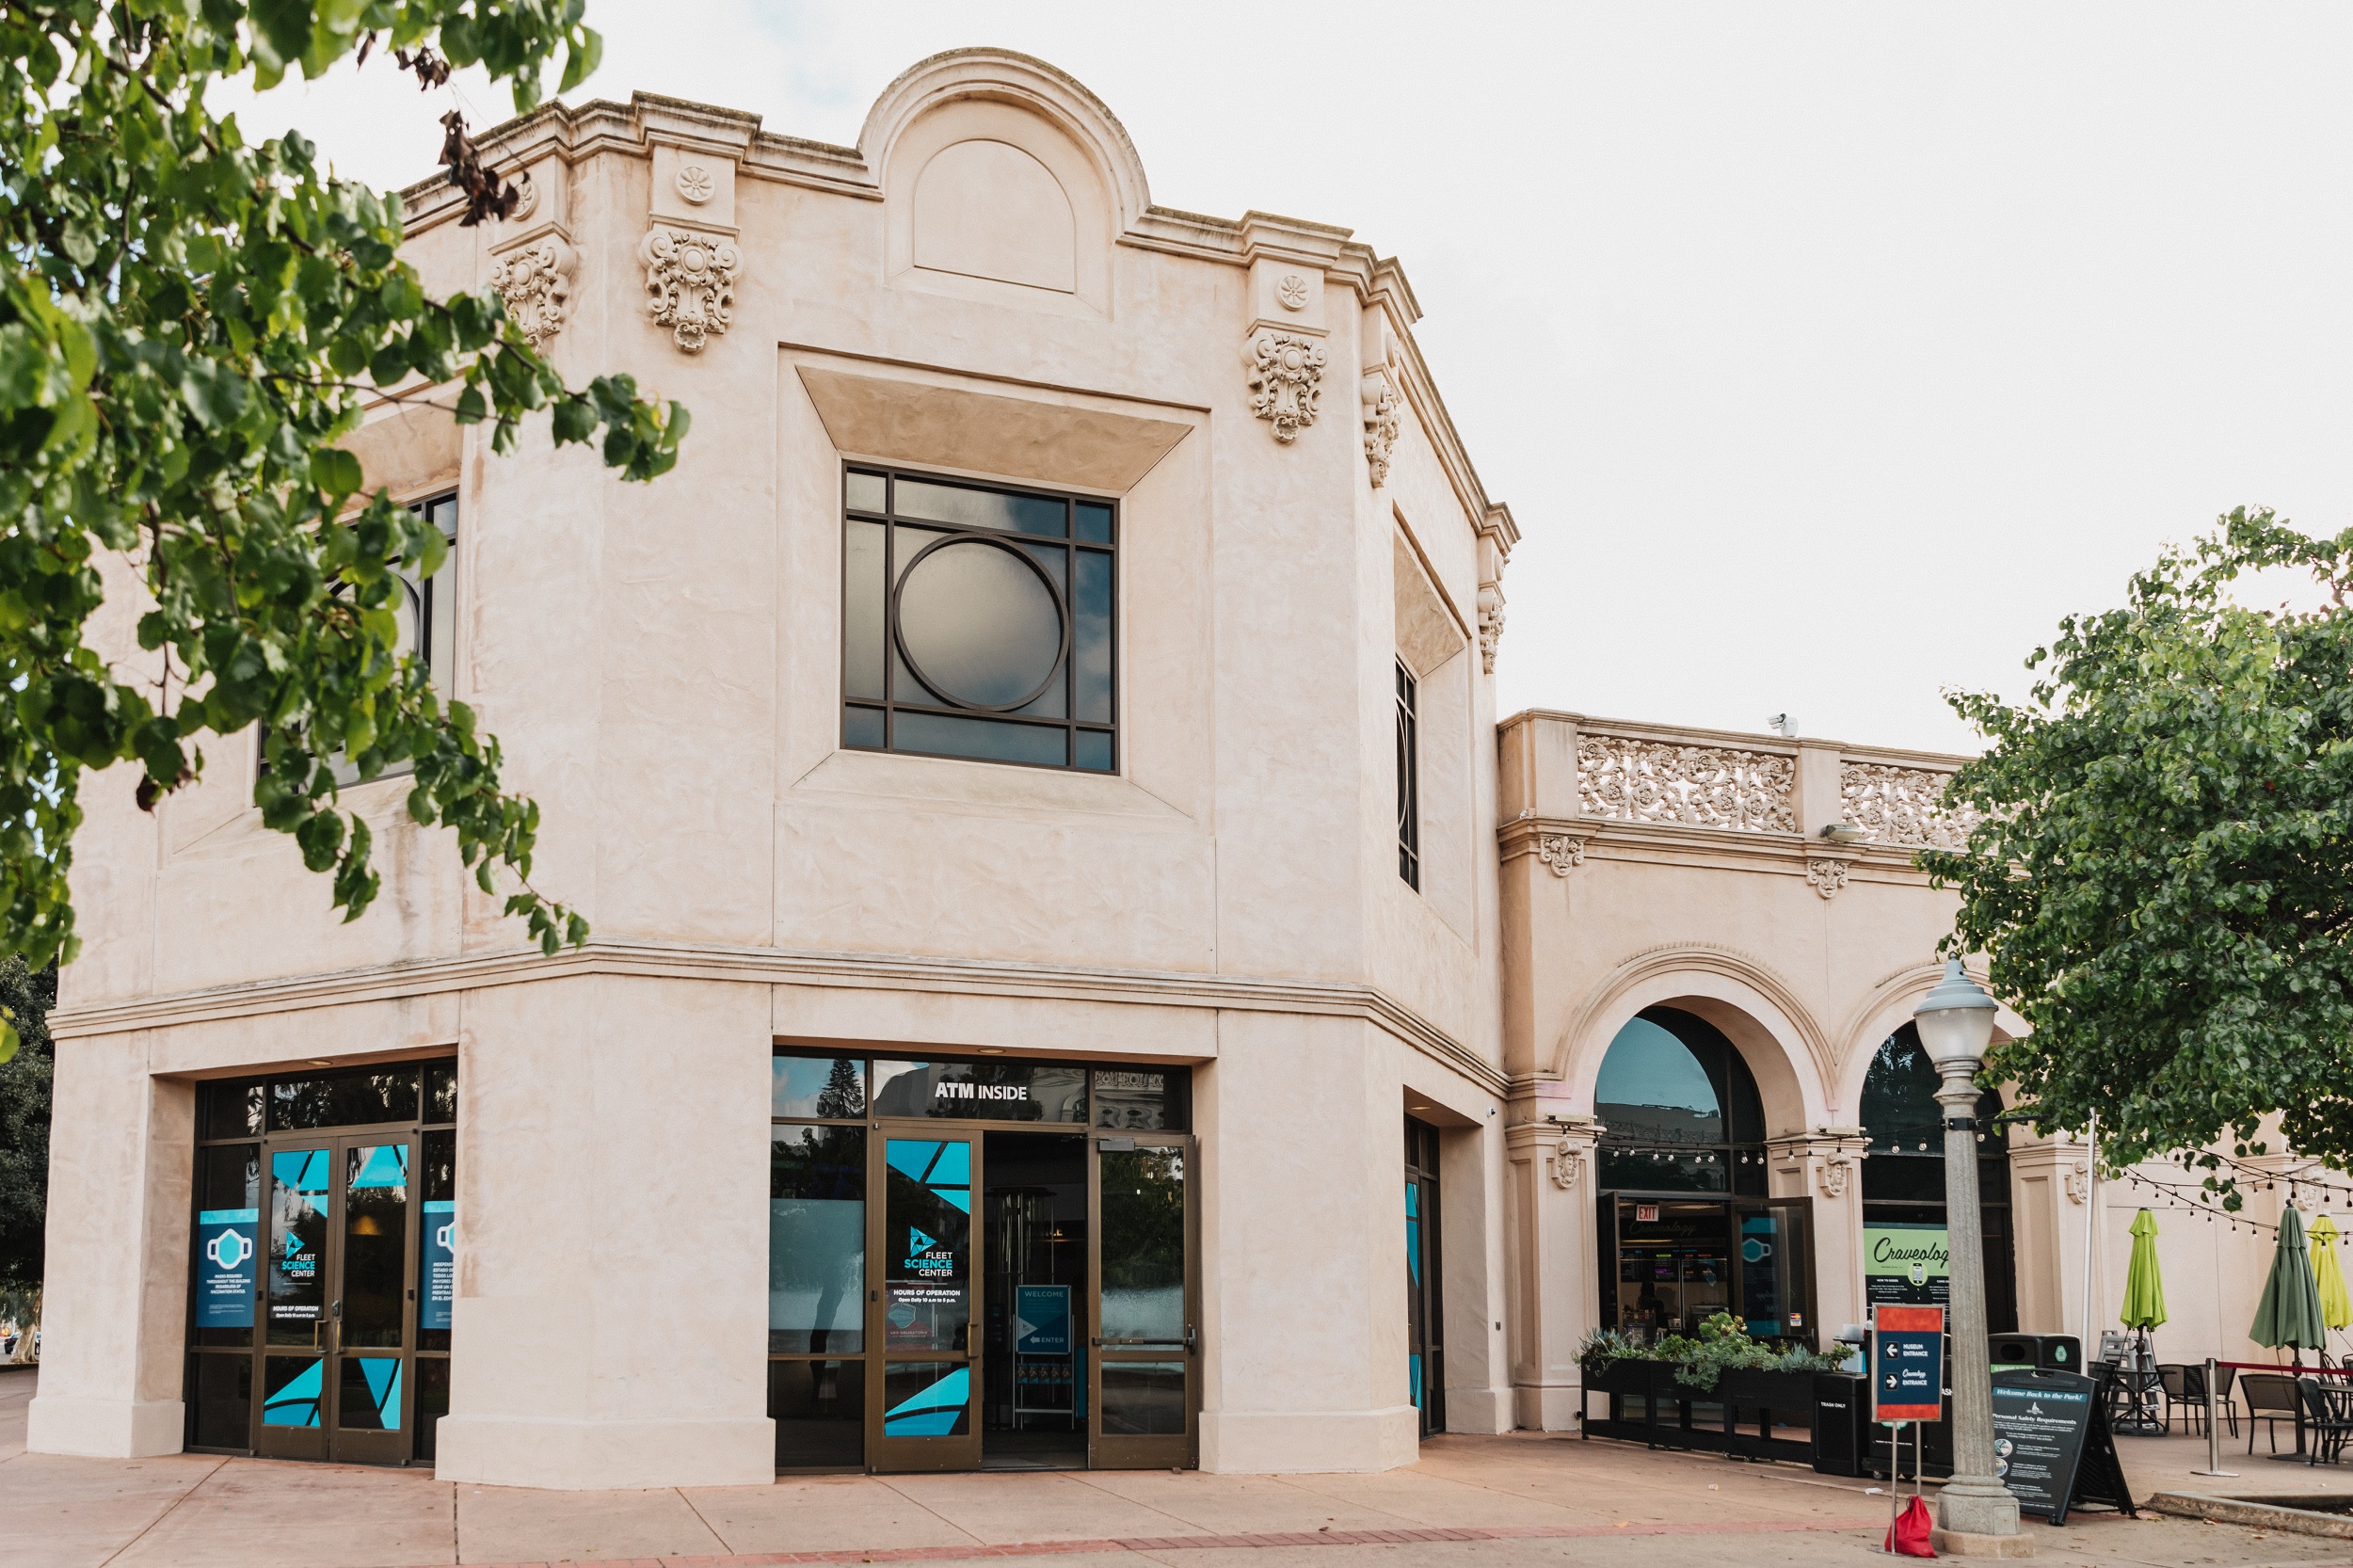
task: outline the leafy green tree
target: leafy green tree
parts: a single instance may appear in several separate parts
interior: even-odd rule
[[[0,1066],[0,1297],[20,1304],[16,1314],[0,1305],[0,1316],[23,1317],[42,1278],[53,1052],[44,1016],[56,1000],[56,969],[29,970],[20,958],[0,959],[0,1004],[13,1016],[24,1047],[15,1057]]]
[[[2057,640],[2027,661],[2038,680],[2023,706],[1977,693],[1950,698],[1992,744],[1956,775],[1947,795],[1984,813],[1962,853],[1924,853],[1922,865],[1962,896],[1950,951],[1988,952],[1993,984],[2033,1029],[1990,1056],[1987,1080],[2017,1082],[2038,1128],[2084,1130],[2097,1112],[2102,1159],[2117,1166],[2177,1149],[2260,1155],[2269,1116],[2294,1150],[2341,1167],[2353,1160],[2353,532],[2312,539],[2263,511],[2238,509],[2191,550],[2172,550],[2133,581],[2123,608],[2063,620]],[[2247,572],[2271,567],[2307,571],[2328,595],[2319,611],[2253,608],[2234,600],[2232,585]],[[2233,1159],[2201,1151],[2204,1185],[2237,1208]]]
[[[364,400],[390,392],[492,426],[495,450],[510,451],[524,420],[543,415],[556,443],[587,442],[625,479],[649,480],[674,466],[686,412],[643,401],[626,376],[568,389],[487,291],[434,299],[396,252],[403,234],[398,199],[331,176],[298,134],[253,144],[204,104],[211,88],[246,72],[264,89],[294,70],[314,78],[350,54],[440,85],[452,66],[480,65],[528,110],[560,54],[564,88],[593,70],[600,44],[573,0],[9,0],[0,9],[0,949],[40,968],[75,949],[67,877],[84,774],[127,762],[142,808],[199,776],[202,739],[258,727],[264,762],[254,797],[268,826],[293,835],[310,870],[331,875],[332,904],[357,919],[378,890],[365,824],[337,805],[338,760],[365,779],[408,765],[409,816],[454,830],[456,853],[547,950],[585,937],[584,922],[529,885],[537,808],[500,787],[501,750],[464,705],[436,695],[420,662],[397,652],[395,569],[431,573],[446,550],[439,532],[376,490],[342,442],[358,427]],[[109,553],[124,561],[146,599],[136,664],[113,664],[85,639]],[[442,157],[474,223],[511,211],[517,193],[487,168],[453,113]]]

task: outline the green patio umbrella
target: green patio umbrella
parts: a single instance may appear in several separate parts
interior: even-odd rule
[[[2260,1299],[2249,1336],[2257,1343],[2269,1348],[2320,1349],[2326,1345],[2326,1323],[2300,1212],[2292,1204],[2282,1210],[2271,1271]]]
[[[2121,1320],[2124,1327],[2146,1331],[2169,1320],[2155,1244],[2158,1227],[2150,1209],[2142,1208],[2129,1228],[2133,1238]]]
[[[2317,1216],[2309,1233],[2315,1277],[2325,1323],[2330,1329],[2353,1328],[2353,1294],[2348,1293],[2336,1247],[2340,1233],[2329,1215]]]

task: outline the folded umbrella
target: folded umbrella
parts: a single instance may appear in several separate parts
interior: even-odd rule
[[[2325,1325],[2332,1329],[2353,1328],[2353,1294],[2348,1293],[2336,1245],[2341,1233],[2328,1215],[2317,1216],[2309,1232],[2314,1274]]]
[[[2121,1320],[2124,1327],[2147,1331],[2169,1320],[2155,1243],[2159,1229],[2149,1208],[2141,1208],[2129,1228],[2133,1240]]]
[[[2249,1334],[2257,1344],[2275,1349],[2285,1346],[2316,1350],[2325,1346],[2327,1327],[2300,1212],[2292,1204],[2282,1210],[2272,1265]]]

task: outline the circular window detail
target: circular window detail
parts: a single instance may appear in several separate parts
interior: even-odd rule
[[[1040,564],[1015,544],[962,534],[938,540],[920,551],[902,574],[895,597],[898,645],[912,671],[930,690],[952,706],[992,712],[1016,711],[1041,696],[1057,676],[1069,644],[1069,623],[1062,594]]]

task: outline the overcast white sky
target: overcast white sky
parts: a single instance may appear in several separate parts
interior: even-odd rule
[[[1669,5],[1108,4],[589,0],[608,64],[574,100],[648,89],[760,112],[769,130],[850,144],[873,96],[907,64],[943,48],[993,43],[1038,55],[1087,83],[1128,126],[1160,204],[1233,216],[1251,207],[1341,224],[1404,264],[1427,314],[1417,334],[1491,495],[1510,503],[1526,536],[1506,576],[1510,621],[1498,667],[1505,712],[1532,705],[1752,730],[1785,710],[1811,735],[1943,749],[1975,749],[1938,695],[1946,685],[2023,691],[2020,662],[2065,613],[2118,603],[2129,572],[2237,503],[2271,504],[2311,533],[2353,526],[2353,287],[2352,7],[2275,5]],[[440,104],[378,66],[269,95],[242,111],[248,136],[299,124],[349,174],[394,185],[432,173]],[[479,126],[509,109],[477,83],[464,93]]]

